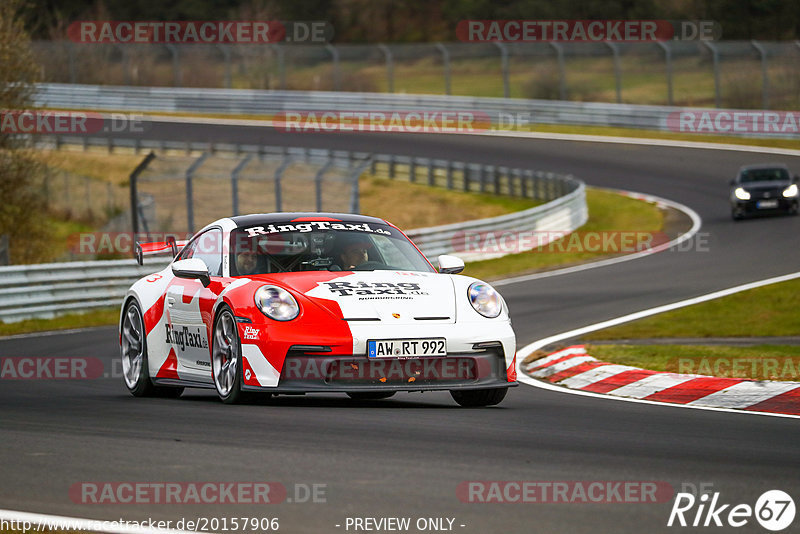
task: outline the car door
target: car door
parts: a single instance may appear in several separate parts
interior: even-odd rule
[[[204,262],[209,272],[211,282],[207,288],[197,279],[174,278],[166,290],[166,303],[168,312],[167,341],[174,350],[181,368],[199,372],[204,376],[210,373],[210,336],[212,307],[222,288],[221,280],[222,270],[222,232],[220,228],[211,228],[196,236],[181,253],[177,259],[199,258]]]

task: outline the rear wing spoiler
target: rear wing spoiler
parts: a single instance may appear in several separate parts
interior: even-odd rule
[[[168,236],[166,241],[162,242],[155,242],[143,243],[135,242],[135,259],[140,266],[143,265],[143,256],[159,255],[170,253],[174,259],[178,253],[188,242],[188,240],[177,241],[173,236]]]

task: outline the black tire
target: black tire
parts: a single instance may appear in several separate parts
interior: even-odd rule
[[[212,377],[215,389],[221,401],[227,404],[237,404],[245,401],[248,397],[241,389],[243,381],[242,376],[242,366],[241,345],[238,335],[235,318],[229,307],[222,306],[215,319],[212,334]]]
[[[136,301],[132,300],[126,308],[123,316],[121,336],[122,337],[121,350],[123,377],[126,387],[134,397],[152,397],[177,398],[182,394],[184,387],[158,387],[153,384],[149,374],[147,343],[144,322],[140,307]],[[132,362],[139,356],[138,365]]]
[[[365,400],[377,400],[389,398],[395,395],[396,392],[392,391],[388,392],[347,392],[347,394],[351,399],[360,401]]]
[[[451,390],[450,393],[455,402],[464,407],[480,407],[498,405],[505,397],[509,388],[503,387],[499,388],[470,390]]]
[[[731,215],[733,220],[735,221],[739,221],[743,219],[743,215],[740,211],[736,209],[732,209]]]

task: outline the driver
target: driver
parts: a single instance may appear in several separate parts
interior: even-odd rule
[[[241,275],[246,275],[255,274],[258,265],[257,256],[254,251],[245,251],[237,254],[235,260],[237,272]]]
[[[356,233],[343,234],[340,256],[339,254],[340,264],[343,269],[352,269],[360,265],[369,261],[368,252],[372,244],[367,236]]]

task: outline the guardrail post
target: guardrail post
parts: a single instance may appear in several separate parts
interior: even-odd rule
[[[339,53],[337,49],[332,45],[330,43],[326,43],[325,48],[331,53],[333,65],[333,86],[335,91],[340,91],[340,83],[339,60]]]
[[[269,45],[276,53],[278,60],[279,88],[282,90],[286,90],[286,80],[285,57],[285,52],[282,47],[276,44]]]
[[[442,56],[444,73],[445,91],[446,96],[451,94],[451,75],[450,56],[449,52],[446,48],[442,43],[436,43],[436,48],[441,52]]]
[[[487,172],[486,166],[481,164],[479,168],[480,175],[479,176],[479,189],[480,193],[485,193],[486,187],[486,170]]]
[[[453,190],[453,162],[450,160],[447,161],[446,176],[446,186],[448,190]]]
[[[522,195],[525,199],[529,197],[529,189],[533,189],[528,187],[530,186],[533,179],[532,175],[532,171],[526,170],[524,176],[521,176],[521,187]]]
[[[316,211],[321,213],[322,209],[322,179],[324,175],[333,163],[333,159],[329,155],[329,157],[325,164],[319,169],[315,175],[314,180],[315,185]]]
[[[393,63],[393,57],[391,52],[389,48],[384,44],[377,44],[378,48],[382,51],[385,57],[387,74],[387,85],[389,93],[394,93]]]
[[[389,156],[389,164],[388,162],[389,168],[388,175],[389,179],[394,179],[395,177],[395,157],[393,154]]]
[[[285,154],[281,164],[276,170],[274,176],[274,188],[276,208],[276,212],[282,211],[282,188],[281,184],[282,176],[286,169],[291,164],[292,160],[291,157]]]
[[[763,46],[759,44],[756,40],[752,40],[751,43],[754,48],[758,51],[761,57],[762,83],[762,109],[769,109],[769,90],[768,67],[768,60],[766,51]]]
[[[165,46],[170,52],[172,56],[173,70],[173,86],[178,87],[182,86],[182,78],[181,74],[179,52],[178,48],[174,45],[170,44],[166,44]]]
[[[435,184],[435,175],[434,170],[433,159],[429,157],[428,162],[427,173],[428,185],[430,186],[434,186]]]
[[[138,198],[137,185],[138,177],[156,156],[154,152],[150,151],[145,157],[137,166],[129,176],[130,200],[130,206],[132,222],[132,230],[134,234],[138,233],[139,226],[138,213]]]
[[[222,53],[225,64],[224,86],[229,89],[232,87],[231,60],[231,55],[229,46],[221,43],[217,43],[216,46]]]
[[[701,43],[707,47],[711,51],[713,64],[714,74],[715,96],[715,107],[720,109],[721,105],[720,80],[720,76],[719,53],[717,47],[705,40],[701,40]]]
[[[502,72],[503,88],[504,98],[509,98],[510,94],[509,83],[509,71],[508,50],[506,45],[500,42],[494,41],[492,42],[500,49],[501,55],[501,68]]]
[[[416,182],[416,164],[415,159],[413,156],[410,158],[409,167],[409,180],[412,184]]]
[[[84,182],[85,194],[85,200],[86,212],[90,217],[93,213],[92,209],[91,196],[91,180],[87,177],[83,177]]]
[[[566,78],[564,53],[563,50],[563,46],[558,43],[550,41],[549,43],[554,49],[556,53],[559,69],[559,90],[560,100],[567,100]]]
[[[75,56],[74,43],[68,40],[67,44],[69,71],[70,83],[75,84],[77,83],[77,77],[75,60]]]
[[[614,73],[615,77],[616,95],[616,103],[622,103],[621,92],[621,70],[619,53],[618,46],[614,43],[607,41],[603,42],[611,49],[613,56]]]
[[[493,191],[495,195],[499,195],[501,190],[500,185],[500,175],[501,171],[500,171],[499,167],[495,166],[492,171]]]
[[[673,105],[673,78],[672,55],[671,48],[665,43],[657,40],[656,43],[664,52],[665,58],[665,65],[667,84],[667,99],[669,107]]]
[[[130,56],[128,52],[128,47],[125,45],[118,44],[114,46],[116,46],[121,52],[123,63],[123,79],[125,85],[132,85],[130,69]]]
[[[232,207],[233,215],[239,215],[240,212],[239,207],[238,183],[239,175],[252,158],[252,154],[249,154],[239,162],[233,170],[231,174],[232,200]]]
[[[359,180],[360,176],[369,165],[372,158],[372,156],[368,156],[368,159],[357,166],[352,177],[351,206],[351,213],[356,214],[360,214],[360,199]]]
[[[188,167],[185,174],[186,194],[187,216],[187,232],[194,232],[193,194],[193,175],[197,169],[201,166],[208,156],[208,152],[205,152]]]
[[[0,235],[0,265],[10,265],[9,242],[8,235]]]

